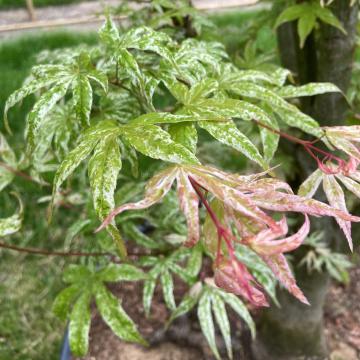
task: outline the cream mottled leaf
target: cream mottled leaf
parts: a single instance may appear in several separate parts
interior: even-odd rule
[[[78,295],[81,290],[77,283],[62,290],[56,297],[52,306],[52,310],[55,315],[62,320],[66,320],[67,316],[71,309],[71,306],[75,299]]]
[[[223,299],[245,322],[249,327],[253,338],[255,338],[256,331],[255,324],[247,308],[243,302],[236,296],[235,295],[230,293],[226,293],[223,291],[219,291],[220,295]]]
[[[0,237],[2,237],[13,234],[20,230],[20,229],[22,225],[23,215],[23,205],[19,196],[14,193],[13,194],[17,199],[19,203],[19,210],[13,215],[9,217],[0,219]]]
[[[90,115],[92,103],[92,89],[90,83],[88,79],[85,75],[81,74],[72,82],[73,92],[73,97],[76,114],[81,123],[85,126],[90,124]]]
[[[331,83],[310,83],[300,86],[294,86],[290,85],[281,87],[276,91],[278,95],[284,98],[291,98],[298,97],[311,96],[328,93],[337,92],[341,92],[341,90],[335,85]]]
[[[174,286],[172,277],[169,271],[165,270],[161,273],[160,277],[162,288],[164,299],[167,306],[170,310],[174,310],[176,307],[176,305],[174,297]]]
[[[102,318],[115,334],[122,340],[127,341],[139,343],[143,345],[147,344],[138,331],[136,325],[132,320],[126,313],[122,307],[118,299],[103,285],[100,282],[94,285],[96,305]]]
[[[99,31],[99,36],[102,42],[106,44],[107,46],[114,47],[118,44],[119,38],[119,33],[117,28],[115,24],[109,16],[107,16],[106,20],[102,26]]]
[[[175,163],[199,163],[195,156],[186,148],[180,144],[174,142],[168,133],[157,126],[153,125],[145,125],[147,126],[133,127],[126,127],[122,134],[127,141],[138,151],[148,156],[153,158]]]
[[[234,148],[246,156],[246,157],[264,167],[267,167],[261,155],[255,145],[238,129],[233,121],[230,120],[225,122],[200,122],[199,126],[203,128],[211,134],[215,138],[219,141]]]
[[[223,298],[216,292],[212,292],[211,296],[212,304],[212,309],[215,316],[216,321],[220,329],[222,335],[224,339],[229,359],[233,358],[231,338],[230,323],[227,314]]]
[[[213,353],[217,359],[221,359],[216,345],[215,330],[213,321],[213,317],[211,311],[211,294],[209,290],[203,293],[199,301],[197,313],[201,329]]]
[[[28,131],[27,136],[29,149],[27,150],[31,152],[35,148],[36,142],[36,136],[39,128],[44,118],[60,99],[64,97],[67,91],[72,79],[68,77],[68,78],[63,79],[52,88],[41,96],[39,100],[35,104],[28,116]]]
[[[298,195],[304,197],[308,198],[312,198],[316,192],[323,179],[323,172],[319,169],[317,169],[303,182],[299,188],[298,193]]]
[[[134,119],[129,123],[132,125],[145,125],[166,124],[170,124],[186,122],[197,121],[197,119],[192,116],[188,115],[181,115],[173,114],[165,112],[161,113],[162,112],[153,112],[155,113],[150,113],[144,114]]]
[[[195,154],[196,152],[198,137],[196,128],[193,123],[181,123],[177,124],[172,124],[168,127],[168,131],[173,141],[182,145],[190,151]]]
[[[336,177],[344,184],[346,188],[356,196],[359,198],[360,198],[360,183],[348,177],[341,174],[336,174]]]
[[[168,323],[170,323],[177,318],[185,314],[190,311],[194,308],[198,301],[198,297],[197,296],[193,296],[190,294],[186,294],[183,298],[178,307],[173,311],[169,320]]]
[[[155,289],[156,283],[156,279],[149,279],[144,282],[143,295],[143,305],[146,316],[149,316],[150,313],[151,305],[152,300]]]
[[[130,281],[136,281],[146,279],[146,274],[140,269],[133,265],[127,264],[116,264],[112,263],[108,265],[97,274],[97,277],[102,281],[107,282]]]
[[[89,333],[91,320],[90,303],[91,294],[87,291],[81,295],[75,303],[70,316],[69,329],[69,336],[70,348],[72,353],[77,356],[84,356],[88,353],[89,337]]]

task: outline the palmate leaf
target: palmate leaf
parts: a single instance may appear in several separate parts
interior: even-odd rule
[[[104,282],[125,281],[136,281],[146,279],[144,272],[132,265],[128,264],[111,264],[102,269],[95,271],[83,265],[73,265],[67,268],[64,273],[64,281],[71,284],[71,285],[60,292],[56,298],[53,306],[53,310],[56,315],[63,320],[69,317],[69,334],[71,351],[75,355],[82,356],[86,355],[88,347],[88,338],[91,319],[90,306],[92,298],[95,297],[95,301],[98,309],[104,320],[118,337],[126,341],[131,341],[146,345],[146,341],[141,336],[137,330],[136,326],[123,309],[117,298],[106,288]]]
[[[300,44],[303,48],[306,39],[309,34],[314,30],[318,20],[337,28],[345,34],[347,33],[340,22],[332,12],[328,8],[321,6],[320,1],[310,1],[288,7],[280,14],[275,23],[275,27],[277,27],[284,23],[291,21],[298,20],[298,32],[300,39]]]
[[[17,199],[19,203],[19,210],[13,215],[9,217],[0,219],[0,237],[2,237],[13,234],[20,230],[22,224],[23,216],[23,206],[22,202],[20,198],[16,193],[12,193]]]

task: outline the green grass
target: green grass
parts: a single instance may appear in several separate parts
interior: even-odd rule
[[[83,1],[85,0],[33,0],[34,6],[37,7],[47,6],[54,5],[64,5],[74,3],[78,3]],[[24,0],[0,0],[0,9],[6,9],[13,8],[26,7],[26,1]]]
[[[54,360],[59,358],[59,351],[60,343],[64,329],[64,324],[58,321],[51,312],[51,306],[55,296],[62,288],[61,279],[61,273],[65,263],[65,259],[25,255],[13,252],[0,250],[0,360]],[[93,35],[63,33],[40,34],[34,37],[26,37],[13,41],[4,42],[0,47],[0,114],[2,114],[5,101],[12,91],[20,87],[35,61],[35,54],[44,49],[53,49],[72,46],[81,43],[93,43],[97,37]],[[49,193],[49,189],[41,189],[37,186],[17,178],[11,189],[20,193],[26,205],[24,225],[22,231],[16,236],[11,237],[11,242],[24,246],[44,247],[50,249],[61,248],[64,240],[64,231],[69,227],[69,223],[79,214],[74,210],[73,216],[63,216],[59,213],[50,228],[46,220],[46,205],[40,205],[35,202],[38,197]],[[14,137],[7,137],[12,145],[16,148],[16,141],[22,141],[19,129],[23,128],[25,116],[32,104],[32,99],[26,99],[21,106],[16,106],[9,114],[10,122],[15,133]],[[14,198],[8,195],[6,190],[0,194],[0,217],[7,217],[14,212],[16,205]]]

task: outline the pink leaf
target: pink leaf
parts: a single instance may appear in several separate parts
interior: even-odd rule
[[[185,246],[191,247],[195,245],[198,241],[200,236],[199,215],[199,199],[189,180],[189,179],[185,172],[181,169],[180,169],[177,176],[177,190],[181,209],[186,217],[188,232],[187,242],[186,240]]]
[[[303,293],[297,285],[294,277],[291,271],[284,255],[278,254],[279,255],[262,256],[263,259],[267,264],[273,272],[282,285],[293,295],[298,299],[305,304],[310,305]]]
[[[177,167],[171,167],[157,174],[149,180],[146,186],[145,191],[145,198],[135,203],[130,203],[122,205],[110,212],[110,213],[106,218],[98,229],[96,229],[96,232],[100,231],[110,224],[114,217],[124,211],[129,210],[133,210],[144,209],[149,207],[160,201],[169,191],[175,179],[178,170]]]
[[[244,297],[246,299],[255,306],[268,306],[268,303],[264,294],[256,287],[251,284],[255,283],[255,280],[244,265],[236,259],[232,260],[228,259],[223,259],[219,266],[215,270],[215,281],[216,285],[228,292]]]
[[[332,207],[342,210],[344,213],[348,213],[346,205],[344,193],[342,189],[338,183],[333,175],[324,175],[323,185],[324,191],[329,202]],[[343,231],[348,241],[351,252],[353,249],[353,245],[351,235],[351,222],[340,218],[336,216],[336,220],[340,227]]]
[[[273,255],[286,252],[292,251],[299,247],[303,242],[308,234],[310,229],[310,223],[309,219],[307,215],[305,215],[305,221],[301,228],[300,228],[298,232],[286,238],[279,240],[274,240],[277,238],[286,234],[288,230],[285,216],[281,221],[278,222],[279,226],[279,231],[271,229],[267,229],[260,232],[254,236],[249,239],[244,239],[254,251],[260,255]]]

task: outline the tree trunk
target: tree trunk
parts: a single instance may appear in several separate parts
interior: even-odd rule
[[[298,268],[297,263],[304,253],[305,249],[299,249],[295,254],[294,268],[297,282],[311,303],[310,307],[300,303],[290,295],[283,290],[278,291],[278,298],[282,308],[272,306],[264,311],[259,322],[257,339],[252,346],[255,359],[280,360],[310,359],[325,359],[327,355],[326,345],[323,328],[323,310],[325,298],[329,284],[329,276],[325,273],[314,272],[309,275],[304,267]],[[327,25],[321,24],[318,38],[313,34],[307,39],[304,49],[300,49],[295,23],[284,24],[278,31],[278,40],[281,60],[283,65],[294,72],[300,84],[315,81],[332,82],[346,92],[350,82],[352,69],[358,9],[357,4],[350,8],[350,0],[335,0],[331,7],[334,13],[344,25],[348,35],[345,35],[335,28]],[[313,116],[322,126],[329,125],[338,125],[343,122],[348,106],[343,96],[339,94],[327,94],[311,98],[302,99],[302,110]],[[313,229],[326,230],[324,238],[332,244],[336,242],[339,232],[335,229],[333,219],[326,218],[313,221]],[[303,172],[296,182],[301,183],[310,172],[314,170],[312,160],[307,158],[302,152],[298,157],[298,166]]]

